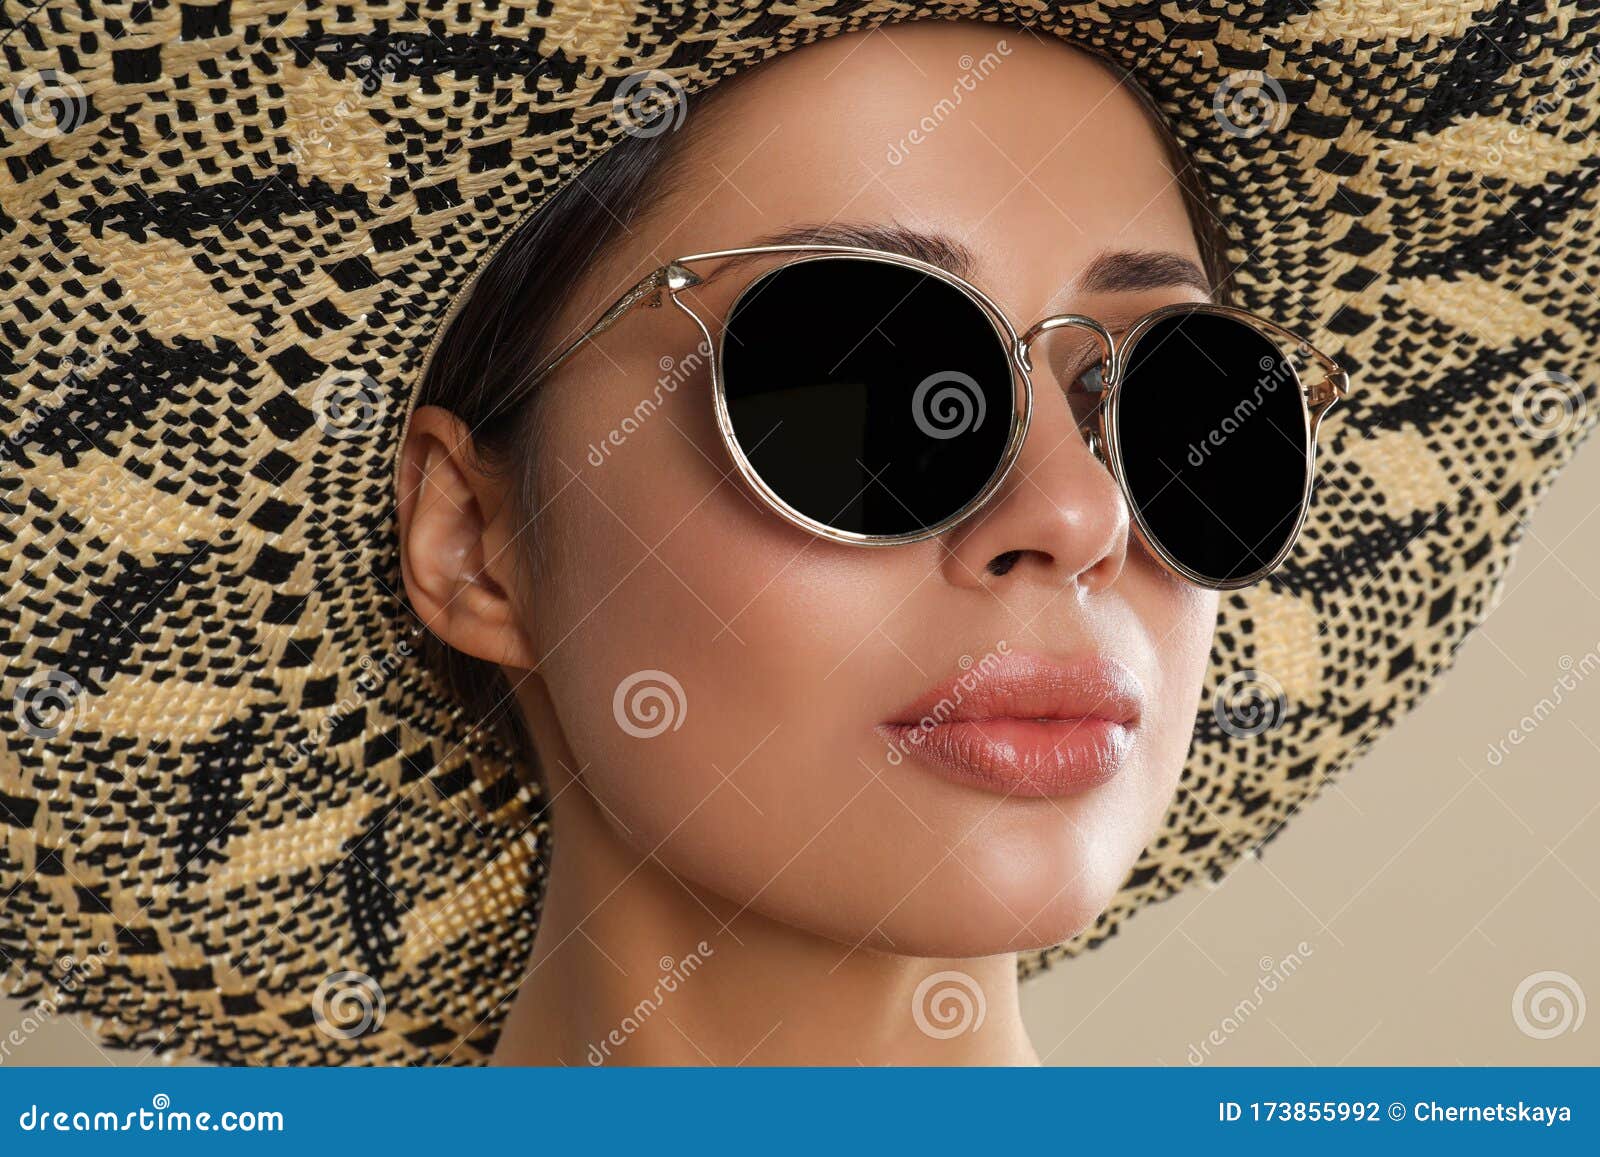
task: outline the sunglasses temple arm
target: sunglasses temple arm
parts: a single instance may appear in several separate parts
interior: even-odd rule
[[[675,291],[700,283],[702,278],[675,262],[653,271],[618,298],[596,321],[590,328],[567,344],[509,391],[494,408],[496,412],[522,399],[559,368],[587,343],[610,328],[641,303],[651,307],[660,307],[662,290]]]

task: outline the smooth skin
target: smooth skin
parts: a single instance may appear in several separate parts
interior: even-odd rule
[[[534,733],[552,806],[553,865],[536,947],[496,1052],[499,1063],[1026,1064],[1039,1059],[1019,1016],[1014,953],[1071,938],[1106,907],[1170,804],[1188,749],[1216,618],[1217,596],[1174,579],[1138,545],[1116,485],[1080,433],[1061,372],[1096,355],[1083,330],[1060,330],[1035,352],[1036,413],[1016,471],[984,511],[941,539],[879,551],[829,544],[785,523],[744,490],[717,435],[703,366],[595,465],[589,452],[656,393],[664,359],[690,355],[699,335],[678,310],[636,310],[541,386],[537,511],[519,509],[517,480],[479,469],[463,424],[438,407],[416,412],[398,473],[405,590],[424,623],[454,648],[502,665]],[[935,21],[840,37],[793,51],[733,81],[682,129],[686,177],[576,285],[554,332],[572,337],[643,273],[680,254],[742,245],[814,223],[894,225],[957,241],[976,258],[971,277],[1023,328],[1049,313],[1087,312],[1115,328],[1158,306],[1205,296],[1179,277],[1129,290],[1084,293],[1083,273],[1098,256],[1128,251],[1200,261],[1179,191],[1146,114],[1091,56],[1011,27]],[[1149,697],[1121,774],[1092,790],[1056,799],[1009,798],[950,781],[914,758],[893,762],[876,727],[921,694],[1000,645],[1057,660],[1096,652],[1129,665]],[[644,739],[620,727],[612,702],[621,683],[645,669],[668,672],[684,689],[678,727]],[[939,1010],[913,1007],[919,983],[940,970],[964,973],[985,1004],[981,1026],[947,1037],[925,1031]],[[754,270],[693,290],[695,307],[719,318]],[[990,53],[999,63],[946,110],[961,76]],[[663,992],[657,980],[692,959],[695,971]],[[938,116],[920,144],[903,147],[910,129]],[[996,575],[989,562],[1014,551],[1015,565]]]

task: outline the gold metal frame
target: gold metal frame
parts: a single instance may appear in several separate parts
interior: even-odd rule
[[[1088,328],[1100,342],[1103,352],[1097,375],[1087,372],[1079,378],[1088,392],[1103,393],[1089,437],[1090,449],[1117,481],[1140,543],[1173,575],[1213,590],[1235,589],[1254,583],[1280,566],[1297,540],[1308,512],[1314,479],[1317,434],[1324,415],[1350,388],[1349,376],[1334,359],[1284,327],[1242,309],[1208,303],[1179,303],[1152,310],[1124,329],[1120,338],[1092,317],[1076,314],[1053,315],[1036,323],[1021,335],[993,299],[967,280],[933,264],[900,254],[854,246],[789,244],[716,250],[685,256],[655,270],[626,292],[587,329],[530,374],[496,408],[510,405],[534,389],[584,346],[638,306],[660,307],[663,293],[698,326],[709,349],[715,411],[720,436],[742,478],[780,517],[829,541],[869,547],[904,545],[939,536],[969,518],[992,498],[1014,467],[1030,426],[1033,404],[1031,346],[1040,336],[1062,327]],[[798,256],[757,276],[734,298],[729,313],[769,275],[798,262],[846,257],[884,262],[924,272],[958,289],[981,308],[1007,352],[1015,387],[1011,431],[1004,453],[988,483],[961,510],[935,525],[897,536],[873,536],[835,529],[792,508],[759,477],[733,432],[720,368],[726,334],[715,341],[706,323],[678,294],[708,280],[690,269],[691,264],[785,253]],[[1205,313],[1229,317],[1251,326],[1280,349],[1285,341],[1316,364],[1325,376],[1307,387],[1291,360],[1283,360],[1295,385],[1305,423],[1307,466],[1299,516],[1282,549],[1268,564],[1241,578],[1220,582],[1194,572],[1163,548],[1146,525],[1126,483],[1117,435],[1121,377],[1131,350],[1157,323],[1170,316]]]

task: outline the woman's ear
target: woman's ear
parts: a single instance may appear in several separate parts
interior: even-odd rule
[[[535,650],[521,604],[515,597],[517,535],[514,480],[485,473],[479,466],[469,430],[454,414],[435,406],[424,406],[414,412],[401,453],[397,482],[402,575],[411,605],[427,628],[453,649],[502,666],[526,669],[535,665]]]

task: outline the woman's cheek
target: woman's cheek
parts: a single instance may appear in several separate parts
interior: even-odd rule
[[[1219,594],[1176,579],[1163,573],[1152,574],[1147,586],[1148,594],[1136,604],[1148,635],[1158,641],[1159,669],[1152,701],[1158,707],[1157,726],[1152,729],[1147,764],[1150,769],[1147,802],[1149,831],[1152,835],[1171,802],[1185,766],[1192,741],[1218,613]],[[1144,565],[1154,573],[1158,564],[1149,561]]]
[[[608,803],[645,821],[678,822],[737,766],[758,793],[757,771],[779,748],[757,751],[776,727],[786,750],[807,739],[792,721],[797,709],[829,718],[828,696],[845,691],[845,678],[827,679],[828,671],[870,627],[868,606],[837,598],[836,565],[818,561],[817,543],[762,510],[707,465],[664,411],[596,468],[586,463],[576,478],[549,478],[558,495],[542,510],[536,530],[547,539],[531,609],[545,658],[541,666],[574,756],[591,776],[618,777]],[[575,442],[583,423],[552,429],[551,443]]]

